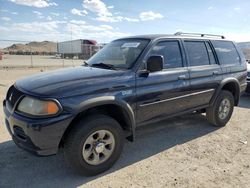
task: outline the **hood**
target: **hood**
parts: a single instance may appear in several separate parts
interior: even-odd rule
[[[123,71],[112,70],[106,69],[102,69],[89,67],[79,66],[79,67],[59,69],[59,70],[45,72],[36,74],[19,80],[15,82],[15,87],[25,93],[43,97],[59,97],[59,98],[91,92],[101,89],[108,88],[107,83],[113,82],[121,76],[125,72]],[[97,86],[94,90],[93,86]]]

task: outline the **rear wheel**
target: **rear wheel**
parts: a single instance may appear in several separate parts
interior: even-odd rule
[[[216,126],[225,126],[230,119],[232,115],[234,107],[234,98],[231,92],[224,90],[223,89],[217,98],[213,106],[206,109],[206,115],[209,122]]]
[[[110,168],[116,161],[119,157],[123,148],[124,140],[123,130],[117,121],[112,118],[108,116],[100,115],[88,117],[86,119],[80,120],[76,126],[72,129],[66,141],[64,150],[65,156],[70,164],[75,170],[81,174],[89,176],[98,174]]]

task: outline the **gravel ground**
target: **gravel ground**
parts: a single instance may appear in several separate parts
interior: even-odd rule
[[[225,188],[233,187],[248,188],[250,184],[250,123],[249,119],[250,113],[250,95],[243,95],[240,101],[240,105],[236,107],[231,120],[226,127],[220,128],[215,128],[208,123],[203,115],[186,115],[146,126],[137,130],[136,141],[132,143],[127,141],[121,157],[115,165],[108,171],[100,175],[93,177],[81,177],[70,170],[64,162],[62,154],[49,157],[36,157],[20,149],[11,141],[4,124],[4,118],[2,108],[0,110],[0,187],[99,187],[193,187],[227,187]],[[42,68],[28,69],[14,68],[16,69],[0,69],[0,102],[4,99],[7,89],[15,80],[25,76],[40,72]],[[46,72],[49,68],[43,68]]]

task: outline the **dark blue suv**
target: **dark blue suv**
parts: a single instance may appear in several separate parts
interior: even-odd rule
[[[194,111],[205,112],[209,122],[216,126],[224,126],[230,120],[234,107],[238,104],[241,93],[246,89],[247,68],[246,61],[242,53],[234,42],[226,40],[223,36],[214,36],[202,34],[192,34],[178,33],[174,35],[155,35],[137,36],[115,40],[109,44],[81,66],[73,68],[67,68],[46,73],[42,73],[19,80],[9,88],[6,98],[3,103],[6,125],[15,143],[22,148],[38,155],[44,156],[56,154],[59,148],[63,148],[66,157],[73,167],[84,175],[93,175],[103,172],[112,166],[121,154],[125,137],[132,142],[135,138],[136,127]]]

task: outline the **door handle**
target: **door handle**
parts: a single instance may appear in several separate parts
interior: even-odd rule
[[[185,80],[189,79],[185,76],[187,75],[182,75],[178,76],[178,79],[181,80]]]
[[[219,72],[217,71],[213,71],[213,75],[219,75]]]

